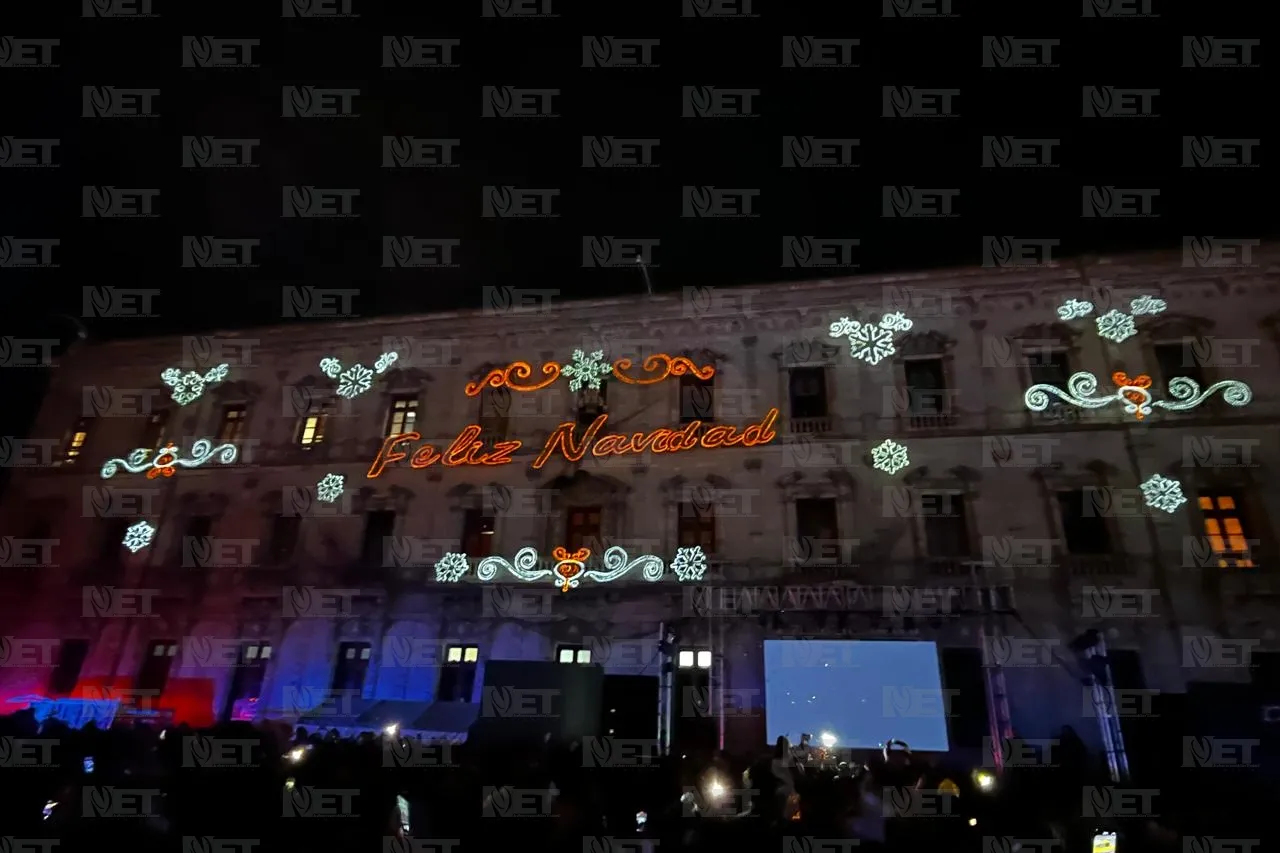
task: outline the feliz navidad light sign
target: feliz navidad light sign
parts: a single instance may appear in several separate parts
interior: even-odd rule
[[[576,422],[563,422],[551,433],[530,467],[541,470],[557,453],[572,462],[579,462],[589,453],[595,457],[637,455],[645,452],[670,453],[725,447],[753,447],[771,443],[777,436],[774,429],[780,410],[771,408],[762,420],[741,430],[725,425],[708,426],[698,419],[680,428],[660,428],[644,433],[600,435],[610,416],[600,413],[579,437]],[[704,381],[712,378],[716,371],[712,365],[699,366],[687,357],[653,354],[642,361],[640,377],[631,374],[635,362],[626,358],[609,363],[601,351],[574,350],[571,363],[544,362],[537,378],[529,362],[517,362],[490,371],[481,381],[468,383],[464,391],[468,397],[477,397],[486,389],[506,389],[525,393],[543,390],[562,378],[567,379],[571,393],[586,389],[597,391],[608,377],[632,385],[653,385],[673,377],[692,376]],[[521,440],[500,440],[487,447],[481,437],[484,427],[474,423],[464,428],[446,449],[425,443],[410,452],[398,448],[423,439],[417,431],[386,437],[366,476],[371,479],[381,476],[390,464],[408,459],[410,469],[423,469],[439,464],[449,467],[478,465],[491,466],[511,464],[513,454],[524,446]]]
[[[707,425],[698,419],[678,429],[660,428],[644,433],[601,435],[609,416],[600,413],[579,438],[574,421],[560,424],[551,434],[530,467],[540,470],[557,452],[570,462],[579,462],[589,453],[595,457],[682,452],[700,448],[761,446],[773,442],[779,410],[771,407],[763,419],[740,430],[726,425]],[[532,365],[521,360],[490,371],[483,379],[466,385],[465,395],[476,398],[486,389],[506,389],[525,393],[543,390],[564,377],[572,394],[585,389],[599,392],[606,377],[641,387],[689,375],[706,382],[717,374],[713,365],[699,366],[687,357],[655,354],[643,359],[640,375],[633,375],[634,361],[626,357],[609,363],[601,349],[588,354],[578,348],[569,363],[544,362],[536,379]],[[590,551],[554,550],[554,569],[541,568],[535,549],[523,548],[511,562],[491,556],[477,564],[477,578],[488,581],[505,572],[527,582],[549,577],[566,592],[584,580],[607,583],[639,568],[647,581],[660,580],[667,566],[660,558],[648,555],[633,559],[617,546],[602,554],[603,570],[586,568]],[[423,437],[415,431],[386,438],[365,477],[378,478],[391,463],[407,459],[412,470],[433,466],[505,465],[524,444],[519,440],[496,441],[487,449],[480,424],[467,426],[444,451],[425,443],[410,453],[397,449]],[[173,477],[180,468],[201,468],[208,462],[235,463],[239,452],[234,444],[215,445],[208,439],[199,439],[187,458],[172,442],[154,452],[149,448],[137,448],[126,457],[106,460],[100,477],[111,480],[120,470],[152,479]],[[900,314],[885,316],[876,327],[842,318],[830,327],[832,337],[849,337],[852,356],[873,365],[894,353],[893,334],[911,329],[912,323]],[[337,395],[353,400],[371,389],[375,378],[385,373],[399,360],[397,352],[382,353],[371,369],[359,363],[345,366],[331,356],[320,361],[321,372],[337,382]],[[201,398],[207,387],[226,380],[229,365],[219,365],[203,374],[170,367],[160,377],[173,391],[174,401],[182,407]],[[892,475],[910,465],[906,448],[888,439],[872,450],[872,467]],[[680,549],[670,568],[682,582],[702,578],[707,558],[697,547]],[[458,582],[470,570],[468,556],[451,552],[436,565],[438,582]],[[151,545],[157,532],[156,527],[142,519],[128,529],[122,544],[135,553]],[[334,503],[345,490],[345,477],[330,472],[315,487],[318,501]]]

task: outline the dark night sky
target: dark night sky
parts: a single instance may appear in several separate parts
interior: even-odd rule
[[[53,168],[0,168],[5,190],[0,235],[61,240],[49,269],[0,268],[3,335],[68,338],[72,326],[51,314],[84,315],[84,286],[158,288],[152,318],[84,319],[94,339],[280,322],[283,284],[359,289],[353,313],[364,315],[481,306],[484,285],[559,291],[562,299],[643,291],[637,269],[582,269],[582,239],[587,235],[658,238],[651,278],[660,290],[981,263],[984,234],[1060,239],[1059,255],[1180,246],[1183,234],[1265,238],[1276,222],[1267,148],[1266,42],[1252,49],[1253,68],[1183,67],[1185,35],[1260,38],[1246,5],[1094,0],[1096,13],[1148,8],[1159,17],[1082,17],[1083,3],[916,2],[927,9],[950,5],[954,18],[884,17],[883,0],[820,3],[743,0],[757,18],[683,19],[681,0],[619,3],[542,2],[557,18],[482,18],[483,0],[432,3],[347,0],[356,18],[281,18],[281,0],[209,4],[153,2],[154,18],[69,19],[9,26],[24,39],[59,39],[49,67],[21,67],[41,49],[7,44],[5,136],[60,139]],[[783,235],[861,239],[853,270],[781,269]],[[383,135],[457,138],[457,169],[383,169]],[[652,169],[583,169],[583,135],[661,139]],[[383,235],[459,239],[452,269],[382,269]],[[358,190],[354,219],[315,220],[281,217],[284,185]],[[182,136],[259,138],[252,169],[182,168]],[[83,86],[158,87],[154,118],[83,118]],[[253,269],[182,268],[185,235],[258,239]],[[283,85],[355,88],[355,118],[283,118]],[[860,140],[853,168],[782,168],[784,135]],[[559,190],[551,218],[483,219],[482,192],[487,185]],[[1159,190],[1150,219],[1081,218],[1084,185]],[[1051,169],[983,168],[984,135],[1058,139]],[[682,118],[682,86],[758,88],[750,118]],[[958,89],[951,118],[884,118],[882,88],[889,85]],[[758,190],[751,219],[682,218],[682,186]],[[482,118],[484,85],[558,89],[553,117]],[[958,190],[950,219],[882,218],[885,185]],[[1153,117],[1083,118],[1082,86],[1158,89]],[[82,186],[159,190],[151,218],[83,218]],[[1255,139],[1252,168],[1183,168],[1185,135]],[[249,68],[183,68],[183,36],[258,39]],[[456,39],[451,67],[383,68],[383,38],[388,35]],[[583,67],[583,36],[656,39],[648,67]],[[782,67],[786,35],[862,40],[843,58],[859,67]],[[2,434],[21,434],[43,372],[9,367],[0,376],[12,396]],[[1049,67],[984,67],[984,36],[1007,35],[1003,56],[1038,55],[1015,39],[1057,39]],[[330,9],[344,0],[311,0],[314,10]]]

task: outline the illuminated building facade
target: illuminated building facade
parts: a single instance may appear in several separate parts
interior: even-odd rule
[[[1094,627],[1105,636],[1121,713],[1141,713],[1153,692],[1183,693],[1191,683],[1257,681],[1277,650],[1273,530],[1280,503],[1267,471],[1280,463],[1280,305],[1273,250],[1256,246],[1249,266],[1196,267],[1177,255],[1116,258],[1041,267],[965,270],[579,302],[509,311],[349,321],[82,346],[59,365],[32,439],[21,446],[4,510],[6,655],[0,697],[87,695],[108,688],[194,720],[230,715],[351,722],[422,712],[421,730],[446,731],[480,704],[487,660],[596,663],[631,686],[606,686],[605,704],[644,708],[618,731],[653,733],[661,661],[675,661],[675,732],[713,731],[732,749],[764,743],[763,640],[773,637],[912,639],[938,643],[954,745],[970,746],[996,731],[1048,738],[1065,724],[1099,740],[1073,639]],[[886,687],[884,717],[930,713],[930,700]],[[707,557],[706,573],[672,571],[694,553]]]

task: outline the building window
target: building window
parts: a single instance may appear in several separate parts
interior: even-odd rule
[[[556,659],[559,664],[591,664],[591,651],[583,646],[565,645],[557,645]]]
[[[55,697],[65,696],[73,692],[78,681],[89,651],[90,644],[87,639],[62,640],[59,646],[57,664],[51,676],[48,688],[51,695]]]
[[[602,511],[599,506],[591,507],[574,507],[569,509],[566,527],[565,547],[571,553],[583,548],[598,550],[601,546]]]
[[[1209,548],[1219,568],[1254,567],[1254,563],[1251,557],[1250,544],[1242,518],[1242,511],[1238,495],[1226,493],[1199,496],[1198,505],[1202,513],[1204,529]]]
[[[325,439],[327,422],[330,412],[330,405],[326,403],[313,410],[299,420],[295,438],[298,444],[307,447],[322,444]]]
[[[712,652],[708,649],[681,649],[677,656],[677,665],[679,669],[710,669],[712,664]]]
[[[462,553],[474,558],[483,558],[492,554],[495,529],[494,519],[486,515],[483,510],[476,508],[467,508],[464,513],[462,538],[461,539]]]
[[[355,692],[362,692],[371,659],[371,647],[369,643],[351,642],[340,644],[331,688],[336,691]]]
[[[947,387],[944,362],[942,358],[921,358],[904,361],[904,371],[905,383],[908,390],[908,414],[913,420],[922,419],[924,423],[914,424],[919,426],[930,425],[937,417],[950,415],[950,397]]]
[[[1067,553],[1074,555],[1100,555],[1112,553],[1112,544],[1106,517],[1087,509],[1085,489],[1061,492],[1057,494],[1058,505],[1064,538],[1064,546]]]
[[[77,421],[68,439],[64,449],[64,461],[69,463],[78,458],[85,449],[90,435],[90,419],[84,418]]]
[[[399,395],[392,398],[383,435],[387,437],[401,435],[415,431],[419,400],[416,395]]]
[[[214,556],[209,542],[212,533],[213,518],[201,515],[188,517],[179,546],[178,563],[184,567],[191,568],[203,566],[209,558]]]
[[[234,711],[234,703],[241,700],[259,698],[264,681],[267,667],[273,651],[272,646],[268,643],[251,642],[241,646],[238,652],[237,665],[232,675],[228,699],[230,710]]]
[[[99,542],[99,563],[106,567],[119,567],[124,555],[123,540],[127,530],[132,524],[131,520],[118,518],[103,518],[101,526],[101,538]]]
[[[961,494],[922,494],[920,498],[924,521],[926,552],[929,557],[950,558],[972,558],[972,553],[965,502]]]
[[[606,414],[608,410],[607,401],[609,383],[602,380],[599,389],[583,388],[577,392],[577,405],[578,423],[588,425],[592,423],[601,415]]]
[[[714,553],[716,542],[716,528],[714,506],[709,502],[682,502],[677,505],[677,535],[679,547],[687,547],[700,546],[706,554]]]
[[[508,389],[485,387],[480,394],[479,425],[482,431],[481,440],[487,443],[506,439],[508,434],[511,393]]]
[[[234,442],[240,440],[244,433],[248,409],[243,403],[224,407],[222,411],[221,420],[218,432],[218,440],[226,442]]]
[[[680,377],[679,389],[680,397],[680,423],[687,424],[696,421],[708,422],[715,420],[715,411],[714,398],[715,382],[714,378],[703,380],[692,374],[686,374]]]
[[[478,660],[478,646],[451,646],[446,648],[445,661],[441,668],[436,700],[440,701],[457,702],[470,702],[473,696]]]
[[[366,513],[364,533],[361,550],[361,558],[365,563],[374,564],[379,564],[383,562],[386,546],[386,540],[394,535],[396,515],[393,511],[380,510]]]
[[[826,418],[829,412],[825,367],[798,367],[790,370],[789,385],[791,418]]]
[[[1205,386],[1204,365],[1191,341],[1157,343],[1153,347],[1153,353],[1161,375],[1166,385],[1171,379],[1184,377],[1192,380],[1203,388]]]
[[[144,428],[140,437],[138,447],[143,449],[154,450],[160,448],[164,443],[169,416],[168,410],[162,410],[153,413],[147,418]]]
[[[137,697],[140,705],[148,699],[158,698],[162,694],[167,683],[174,660],[177,656],[178,644],[177,640],[159,640],[148,643],[146,655],[141,665],[135,684],[136,689],[144,695]]]
[[[270,535],[268,557],[271,564],[276,565],[286,562],[294,556],[300,537],[302,516],[281,514],[274,517]]]
[[[829,543],[838,538],[837,506],[834,499],[826,498],[807,498],[795,500],[797,538],[811,547],[815,541]]]
[[[1024,352],[1027,359],[1030,384],[1046,384],[1065,389],[1071,373],[1069,364],[1068,353],[1064,350],[1042,349],[1035,349]]]

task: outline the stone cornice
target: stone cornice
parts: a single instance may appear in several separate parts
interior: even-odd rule
[[[1034,267],[968,268],[732,287],[733,299],[723,309],[700,312],[698,322],[710,328],[732,322],[741,327],[769,328],[771,314],[798,309],[815,329],[829,322],[828,314],[882,313],[890,288],[926,287],[932,291],[956,291],[956,303],[972,315],[985,299],[1023,294],[1028,303],[1065,289],[1080,287],[1087,280],[1096,284],[1127,284],[1130,277],[1144,283],[1147,289],[1158,290],[1167,285],[1216,285],[1229,292],[1228,280],[1243,280],[1262,285],[1269,271],[1280,262],[1280,246],[1264,245],[1255,249],[1251,268],[1184,269],[1179,252],[1155,253],[1083,261],[1067,260]],[[292,326],[283,334],[280,326],[211,332],[205,337],[253,343],[254,347],[276,353],[328,351],[334,340],[361,342],[346,346],[371,359],[385,339],[451,341],[466,348],[487,337],[497,341],[544,338],[548,329],[580,329],[583,334],[605,338],[618,329],[639,330],[629,338],[647,335],[661,340],[677,321],[690,321],[686,300],[679,294],[636,295],[627,297],[566,302],[545,311],[496,316],[477,309],[423,315],[380,317],[331,323]],[[183,350],[182,336],[129,341],[92,342],[74,349],[67,366],[79,361],[99,363],[104,356],[124,362],[166,365],[179,359]],[[601,317],[623,318],[639,316],[644,320],[601,321]]]

